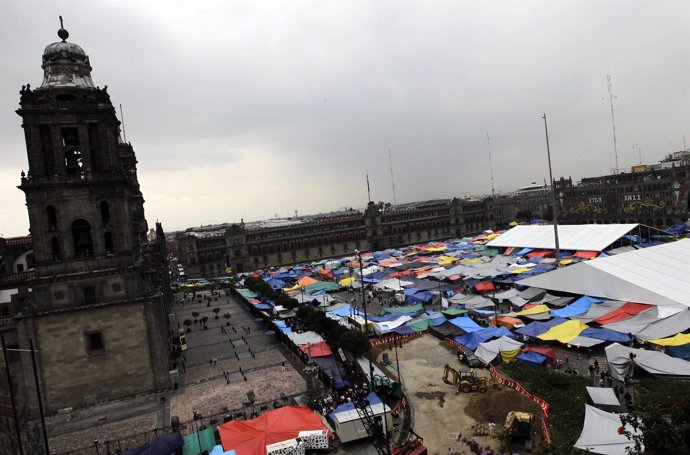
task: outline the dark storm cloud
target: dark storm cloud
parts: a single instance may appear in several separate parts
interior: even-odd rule
[[[95,84],[108,85],[113,103],[124,105],[127,136],[137,151],[148,216],[175,228],[204,223],[251,219],[364,205],[366,198],[365,173],[370,175],[373,199],[393,201],[388,152],[392,153],[398,202],[491,192],[488,152],[492,154],[496,190],[506,191],[547,177],[542,112],[548,115],[555,175],[579,177],[607,173],[614,165],[606,74],[613,74],[620,168],[626,168],[640,160],[636,143],[648,163],[680,148],[690,112],[688,101],[688,3],[680,2],[274,2],[74,2],[60,6],[73,40],[91,56]],[[4,60],[9,62],[0,95],[3,107],[0,126],[6,145],[2,150],[3,226],[4,233],[21,234],[26,223],[21,193],[12,189],[26,161],[19,119],[13,112],[22,83],[41,84],[40,55],[45,45],[55,40],[56,14],[53,4],[13,2],[9,6],[10,25],[1,31],[6,43]]]

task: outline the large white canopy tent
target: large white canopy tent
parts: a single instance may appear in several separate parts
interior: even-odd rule
[[[620,434],[618,431],[622,424],[619,415],[601,410],[589,405],[585,405],[585,418],[582,433],[574,445],[576,448],[589,451],[590,453],[610,455],[627,455],[627,448],[632,448],[635,444],[627,438],[624,434]],[[634,430],[630,424],[625,424],[625,430],[634,433],[640,432],[638,430]]]
[[[624,236],[637,228],[652,229],[638,224],[611,224],[605,225],[593,224],[585,225],[558,225],[559,244],[560,250],[585,251],[602,251]],[[487,247],[512,247],[555,250],[554,226],[550,225],[530,225],[528,226],[516,226],[487,243]]]
[[[690,240],[685,239],[630,252],[614,256],[581,262],[565,268],[520,280],[517,284],[582,295],[601,297],[608,299],[659,305],[690,307],[690,244]]]
[[[630,354],[634,354],[634,361],[635,365],[654,375],[670,377],[686,377],[690,376],[690,362],[682,359],[671,357],[661,352],[632,348],[621,345],[617,343],[613,343],[605,348],[607,363],[612,376],[616,380],[623,381],[625,377],[629,375],[632,366]]]

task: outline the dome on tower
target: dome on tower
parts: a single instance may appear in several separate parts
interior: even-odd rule
[[[62,87],[87,88],[95,88],[91,76],[91,68],[88,56],[80,46],[66,41],[70,34],[65,29],[61,28],[58,32],[58,36],[63,40],[50,44],[44,50],[42,61],[42,67],[44,71],[44,78],[40,88]]]

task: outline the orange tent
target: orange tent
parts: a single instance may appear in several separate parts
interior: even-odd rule
[[[305,287],[309,285],[313,284],[317,282],[317,280],[308,276],[304,276],[297,281],[299,287]]]
[[[307,407],[301,406],[288,406],[269,411],[254,419],[242,421],[235,420],[219,425],[219,432],[224,451],[234,450],[237,455],[266,455],[266,446],[275,443],[296,438],[300,431],[328,430],[317,413]],[[332,437],[330,431],[328,437]]]
[[[492,318],[491,323],[492,326],[502,326],[507,328],[512,329],[514,325],[518,324],[522,324],[524,325],[523,321],[517,318],[506,316],[500,316]]]

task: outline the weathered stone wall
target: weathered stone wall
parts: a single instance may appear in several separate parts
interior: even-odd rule
[[[38,341],[36,347],[42,368],[44,399],[49,412],[54,412],[61,408],[81,406],[101,400],[112,399],[154,389],[149,342],[149,334],[142,302],[97,308],[80,312],[69,312],[47,316],[34,320]],[[104,349],[102,353],[88,353],[86,332],[99,331],[103,334]]]

